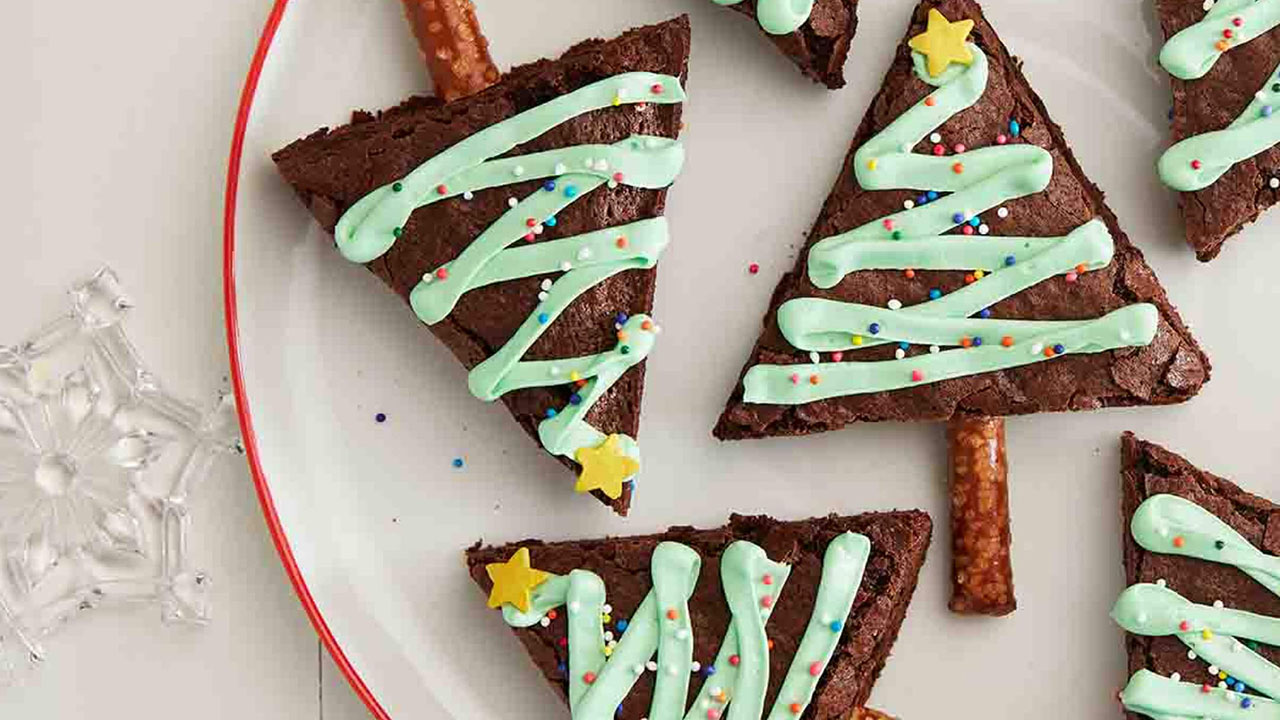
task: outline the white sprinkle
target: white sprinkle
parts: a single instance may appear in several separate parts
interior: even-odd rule
[[[1000,218],[1007,218],[1010,214],[1008,209],[1005,207],[1000,207],[997,211],[997,216]]]
[[[1218,689],[1227,689],[1227,685],[1226,685],[1225,681],[1219,681],[1217,685]]]
[[[548,627],[551,623],[551,619],[545,616],[539,620],[540,626],[544,628]]]
[[[611,650],[615,648],[617,648],[616,647],[618,643],[616,640],[610,640],[606,645],[607,648]]]
[[[898,310],[902,308],[902,302],[896,298],[888,300],[887,307],[892,310]]]
[[[1161,578],[1157,579],[1156,584],[1159,587],[1166,587],[1167,583],[1165,579]]]
[[[904,201],[903,205],[905,209],[910,210],[915,207],[915,201],[908,199]]]
[[[942,137],[940,133],[935,132],[930,135],[930,141],[936,144],[942,142]]]
[[[542,292],[539,292],[538,297],[539,302],[544,302],[548,299],[549,295],[546,291]]]
[[[905,351],[901,348],[897,348],[895,351],[895,358],[900,360],[905,358]]]
[[[656,324],[652,326],[651,332],[656,335],[662,333],[662,327]]]
[[[930,345],[929,350],[930,354],[935,354],[939,353],[941,349],[938,345]]]
[[[543,234],[544,230],[544,226],[542,224],[534,225],[533,232],[535,235],[539,235]]]
[[[616,90],[616,95],[620,98],[624,98],[628,96],[629,90],[625,87],[619,87],[617,91]]]
[[[815,364],[820,363],[820,354],[816,351],[811,351],[809,355],[810,361]]]
[[[988,235],[990,231],[990,227],[984,223],[979,225],[978,231],[980,235]]]
[[[1211,675],[1217,675],[1219,671],[1218,667],[1215,665],[1210,665],[1208,670]]]
[[[549,372],[551,376],[558,376],[562,374],[562,369],[558,366],[554,365],[550,367]]]
[[[829,626],[832,621],[830,615],[823,615],[819,620],[819,624],[825,626]]]
[[[512,171],[514,176],[519,177],[523,175],[525,171],[524,167],[520,165],[516,165]]]
[[[614,634],[608,631],[604,633],[604,638],[606,642],[614,640]]]
[[[1259,100],[1266,100],[1266,93],[1262,90],[1260,90],[1255,93],[1255,97]]]
[[[1182,679],[1180,673],[1174,672],[1176,673],[1171,674],[1170,679],[1174,681],[1174,682],[1178,682]]]
[[[701,670],[701,664],[697,661],[693,661],[691,665],[691,670],[694,674]]]
[[[708,694],[713,697],[718,696],[722,692],[722,688],[718,686],[714,686],[709,689]]]
[[[553,173],[557,175],[564,175],[567,171],[567,166],[563,163],[556,163],[553,169]]]
[[[1216,3],[1216,0],[1205,0],[1202,4],[1203,10],[1207,12],[1213,8]]]
[[[1231,647],[1232,652],[1237,652],[1243,648],[1243,644],[1240,641],[1233,639]]]
[[[1216,608],[1221,609],[1225,606],[1222,600],[1215,600],[1213,603],[1213,607]]]
[[[1149,617],[1147,613],[1142,612],[1137,615],[1136,620],[1139,625],[1145,625],[1149,621]]]
[[[659,146],[662,142],[659,138],[653,137],[649,137],[646,141],[646,145],[650,148],[655,148]]]
[[[580,603],[577,601],[573,601],[568,604],[567,608],[569,612],[574,613],[578,612],[580,609]]]
[[[1236,693],[1228,691],[1224,695],[1225,699],[1229,702],[1234,702],[1238,699]]]
[[[513,197],[509,197],[507,203],[510,208],[515,208],[518,203],[517,199]]]
[[[908,143],[903,143],[900,147],[900,151],[905,154],[906,153],[910,153],[913,147]]]
[[[1157,533],[1160,537],[1164,538],[1168,537],[1169,533],[1169,529],[1165,525],[1161,525],[1156,528]]]
[[[568,261],[563,261],[560,266],[560,269],[565,272],[569,272],[572,268],[572,264]]]
[[[1030,351],[1032,355],[1037,355],[1043,352],[1044,347],[1042,343],[1037,342],[1031,346]]]
[[[689,634],[688,630],[684,628],[679,628],[674,634],[675,638],[679,640],[684,640],[688,638]]]
[[[547,291],[551,289],[553,284],[552,280],[548,278],[542,281],[540,286],[542,290]]]
[[[589,157],[584,159],[584,166],[589,169],[593,167],[595,160]]]
[[[603,604],[600,611],[604,614],[611,614],[613,609],[610,604]]]
[[[701,709],[709,709],[712,705],[712,701],[708,698],[704,698],[700,703]]]
[[[434,279],[432,273],[428,272],[429,273],[424,273],[421,279],[422,283],[426,284],[430,284]]]
[[[657,664],[654,660],[649,660],[645,665],[646,669],[651,672],[657,672]]]
[[[1193,660],[1197,659],[1197,655],[1194,650],[1189,650],[1187,654],[1188,659]]]
[[[464,200],[471,200],[474,198],[474,194],[470,191],[465,191],[462,196]]]
[[[678,669],[675,664],[670,664],[666,667],[666,671],[668,675],[674,676],[678,674]]]
[[[637,664],[633,667],[633,671],[635,675],[642,675],[645,670],[645,664]]]
[[[582,247],[578,252],[576,256],[579,261],[584,261],[590,258],[592,254],[590,249],[586,247]]]
[[[593,165],[594,169],[598,171],[605,171],[609,168],[609,164],[607,160],[602,158],[595,161]]]
[[[1269,187],[1272,189],[1276,189],[1280,188],[1280,178],[1271,178],[1268,183]]]
[[[608,189],[616,189],[619,183],[615,180],[611,179],[606,182]]]

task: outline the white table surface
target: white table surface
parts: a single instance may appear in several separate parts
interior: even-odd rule
[[[97,3],[7,0],[0,12],[0,85],[5,93],[0,120],[0,214],[4,218],[6,255],[0,267],[0,344],[16,341],[64,307],[67,284],[106,263],[114,267],[139,305],[128,322],[129,333],[158,374],[179,394],[208,399],[224,385],[227,369],[221,298],[221,211],[226,157],[239,91],[270,0],[137,1]],[[77,620],[48,642],[48,661],[20,687],[0,689],[0,718],[55,720],[88,718],[300,719],[350,720],[369,716],[321,648],[275,555],[244,462],[235,459],[223,466],[198,500],[193,551],[214,580],[215,618],[209,627],[194,630],[161,626],[155,608],[108,610]],[[65,200],[66,212],[48,212],[56,197]]]

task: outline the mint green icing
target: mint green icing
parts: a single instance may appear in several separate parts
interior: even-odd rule
[[[607,597],[602,579],[588,570],[575,570],[566,575],[552,575],[532,591],[529,611],[523,613],[508,603],[501,608],[505,621],[513,627],[532,627],[555,608],[568,609],[569,695],[574,720],[608,720],[644,672],[655,672],[655,685],[648,716],[652,720],[701,720],[714,708],[727,720],[761,720],[769,684],[769,645],[764,626],[790,575],[790,566],[770,560],[761,548],[747,541],[736,541],[720,557],[721,585],[732,617],[714,661],[716,672],[705,680],[686,712],[684,708],[692,671],[693,630],[687,605],[699,577],[702,562],[696,551],[680,543],[662,542],[654,549],[650,570],[654,586],[629,618],[629,626],[607,655],[602,615]],[[833,539],[825,551],[822,575],[809,623],[768,717],[772,720],[795,718],[789,709],[793,702],[807,708],[819,680],[833,654],[859,588],[871,547],[867,537],[847,532]],[[818,675],[809,670],[818,662]],[[593,673],[593,682],[586,682],[587,673]]]
[[[797,703],[803,708],[808,706],[819,681],[839,642],[841,633],[829,627],[833,621],[848,617],[855,597],[860,586],[871,547],[869,539],[865,536],[846,532],[833,540],[824,554],[822,577],[809,623],[768,718],[772,720],[785,720],[796,717],[790,710],[791,703]],[[810,668],[811,663],[818,663],[819,673],[813,674]]]
[[[1161,181],[1173,189],[1186,192],[1196,191],[1212,185],[1237,163],[1252,157],[1280,143],[1280,114],[1271,114],[1271,108],[1279,108],[1280,94],[1272,90],[1276,76],[1274,70],[1251,102],[1235,120],[1224,129],[1188,137],[1170,148],[1161,156],[1157,168]],[[1220,41],[1229,43],[1231,49],[1265,34],[1280,24],[1280,4],[1271,0],[1219,0],[1199,22],[1174,35],[1160,51],[1160,65],[1171,74],[1183,80],[1199,79],[1209,72],[1224,52],[1216,46]],[[1232,37],[1225,40],[1223,30],[1230,30]]]
[[[1280,705],[1268,699],[1231,692],[1232,698],[1227,697],[1228,693],[1216,689],[1205,695],[1197,685],[1176,681],[1144,669],[1136,671],[1119,696],[1125,708],[1158,720],[1200,720],[1204,718],[1215,720],[1280,720]],[[1248,709],[1241,706],[1240,699],[1249,697],[1252,704]]]
[[[756,16],[761,28],[771,35],[782,35],[792,33],[801,27],[808,20],[815,0],[757,0]],[[743,0],[713,0],[717,5],[729,6],[738,4]]]
[[[1159,315],[1154,305],[1137,303],[1096,319],[1054,322],[971,318],[980,311],[1045,280],[1083,266],[1093,271],[1110,265],[1115,245],[1103,220],[1093,219],[1063,237],[1045,238],[968,236],[946,233],[958,226],[955,215],[971,218],[1011,200],[1044,191],[1052,179],[1053,157],[1045,149],[1027,144],[992,146],[945,157],[913,153],[912,149],[949,118],[976,103],[986,90],[989,68],[987,57],[977,45],[969,44],[974,60],[969,66],[952,65],[938,78],[929,77],[922,54],[913,53],[916,75],[936,87],[931,106],[921,99],[856,151],[853,164],[858,182],[866,190],[927,189],[950,194],[819,241],[808,251],[807,270],[810,281],[819,288],[832,288],[858,270],[982,270],[984,275],[974,283],[935,300],[897,310],[819,298],[794,298],[781,305],[776,318],[782,334],[796,349],[815,352],[858,351],[892,342],[955,348],[965,338],[980,338],[981,345],[895,360],[753,366],[744,376],[744,401],[790,405],[855,394],[888,391],[1046,361],[1045,347],[1062,346],[1063,354],[1094,353],[1153,342]],[[1007,335],[1013,346],[1001,345]]]
[[[1200,659],[1272,698],[1280,697],[1280,668],[1238,640],[1243,638],[1272,645],[1280,645],[1280,619],[1225,607],[1226,599],[1211,606],[1193,603],[1162,584],[1133,584],[1120,595],[1111,615],[1126,631],[1139,635],[1176,637]],[[1163,494],[1150,497],[1134,512],[1129,531],[1141,547],[1152,552],[1183,556],[1237,567],[1280,596],[1280,560],[1261,552],[1231,527],[1199,505],[1178,496]],[[1244,694],[1220,687],[1204,692],[1200,686],[1162,678],[1143,669],[1134,675],[1121,698],[1127,708],[1157,718],[1209,717],[1218,718],[1246,717],[1280,717],[1280,709],[1266,699],[1248,696],[1253,706],[1247,709],[1239,706]]]
[[[1183,80],[1198,79],[1207,74],[1225,52],[1217,48],[1217,43],[1224,39],[1223,30],[1231,30],[1232,36],[1228,41],[1231,49],[1265,34],[1280,24],[1280,4],[1270,0],[1218,0],[1206,13],[1203,19],[1171,37],[1162,48],[1159,57],[1160,65],[1173,76]],[[1240,19],[1239,26],[1232,22],[1236,17]]]
[[[532,180],[549,180],[552,184],[518,200],[455,258],[425,275],[410,293],[410,305],[423,323],[436,324],[448,316],[465,293],[484,286],[530,277],[560,275],[546,280],[532,311],[505,345],[470,372],[467,385],[475,396],[488,402],[516,389],[561,385],[580,379],[588,383],[577,391],[580,402],[566,406],[538,425],[539,439],[549,452],[575,460],[579,449],[598,446],[608,438],[584,419],[596,402],[630,368],[644,360],[652,349],[656,328],[648,316],[629,317],[616,348],[590,356],[557,360],[521,361],[545,331],[578,296],[608,278],[628,270],[653,268],[668,242],[668,223],[660,217],[532,244],[523,241],[548,232],[557,213],[603,185],[654,189],[669,186],[683,167],[684,151],[678,140],[638,135],[611,145],[583,145],[510,157],[498,157],[579,115],[611,106],[638,103],[679,103],[686,97],[677,77],[635,71],[590,84],[479,131],[426,161],[400,180],[378,188],[359,200],[340,219],[335,230],[336,245],[348,260],[367,263],[386,253],[415,210],[438,201]],[[633,437],[618,435],[621,450],[639,463],[641,451]]]

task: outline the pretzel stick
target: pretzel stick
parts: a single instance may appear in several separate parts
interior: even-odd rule
[[[948,608],[962,614],[1006,615],[1016,608],[1010,555],[1011,535],[1009,514],[1004,422],[1001,417],[954,418],[948,426],[953,557],[953,593]]]
[[[404,11],[419,45],[420,53],[433,79],[436,96],[446,102],[477,93],[498,81],[500,74],[489,55],[487,39],[482,34],[471,0],[402,0]]]

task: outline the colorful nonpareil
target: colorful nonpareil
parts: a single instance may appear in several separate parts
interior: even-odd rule
[[[983,149],[955,148],[955,153],[919,154],[912,150],[950,118],[980,101],[987,88],[988,56],[975,44],[963,42],[973,22],[950,22],[935,9],[930,11],[927,31],[911,40],[916,77],[935,88],[861,147],[852,160],[858,183],[867,190],[923,190],[928,192],[902,211],[819,241],[808,252],[807,275],[816,288],[831,289],[859,270],[967,270],[972,280],[961,290],[910,307],[897,302],[881,307],[816,297],[790,299],[777,310],[778,328],[789,343],[800,351],[846,354],[892,343],[900,346],[896,359],[799,365],[755,365],[744,376],[744,401],[790,406],[834,397],[893,390],[1052,360],[1067,354],[1094,353],[1152,343],[1160,314],[1152,303],[1134,303],[1094,319],[1046,321],[989,318],[988,307],[1054,276],[1076,276],[1109,265],[1115,250],[1105,222],[1093,218],[1062,237],[998,237],[985,232],[980,217],[1010,201],[1046,190],[1053,176],[1054,160],[1048,151],[1031,144],[1000,141]],[[909,346],[930,346],[930,354],[906,357]],[[1021,130],[1014,121],[1008,131],[1016,138]]]
[[[1276,68],[1256,94],[1253,100],[1233,122],[1225,128],[1188,137],[1170,148],[1160,158],[1158,169],[1161,180],[1172,189],[1187,192],[1201,190],[1218,181],[1231,167],[1280,143],[1280,116],[1273,116],[1273,109],[1280,106],[1280,68]],[[1219,0],[1209,7],[1203,19],[1171,37],[1162,49],[1159,58],[1161,66],[1176,78],[1189,81],[1203,78],[1226,53],[1267,33],[1280,24],[1280,0]]]
[[[446,199],[468,199],[476,192],[536,179],[544,181],[534,193],[509,203],[509,209],[456,258],[424,274],[410,295],[410,304],[423,323],[434,324],[448,317],[463,294],[480,287],[526,277],[561,273],[555,280],[545,279],[531,313],[504,345],[470,372],[469,387],[474,396],[490,402],[516,389],[574,384],[576,388],[567,407],[549,408],[537,431],[546,450],[585,465],[579,491],[597,490],[614,499],[622,496],[622,486],[639,471],[640,451],[633,437],[620,434],[605,435],[584,420],[593,405],[623,374],[648,356],[659,328],[644,315],[617,318],[617,343],[612,349],[588,356],[532,361],[522,359],[545,331],[580,294],[619,272],[653,267],[668,241],[666,220],[655,218],[534,243],[555,230],[557,213],[600,187],[662,188],[672,183],[683,165],[683,145],[667,138],[638,136],[610,145],[584,145],[524,155],[508,156],[509,151],[580,115],[623,104],[683,102],[684,94],[677,77],[634,71],[593,83],[479,131],[422,164],[404,177],[368,193],[344,213],[334,230],[338,248],[347,259],[366,264],[389,251],[415,210]]]
[[[607,589],[599,576],[589,570],[575,570],[565,575],[552,575],[534,587],[528,610],[504,603],[502,616],[512,627],[532,627],[563,607],[568,620],[568,696],[574,719],[610,718],[645,672],[654,672],[654,685],[648,718],[765,718],[771,643],[765,631],[769,616],[789,578],[790,566],[770,560],[759,546],[742,539],[726,547],[720,558],[721,583],[732,618],[715,659],[713,673],[707,673],[692,708],[685,707],[694,666],[690,601],[698,581],[702,557],[688,545],[669,541],[658,544],[652,554],[650,568],[653,586],[616,640],[607,640],[602,618],[608,614]],[[845,531],[827,545],[811,619],[767,717],[771,720],[793,719],[804,712],[841,638],[841,630],[859,589],[872,545],[866,536]]]

